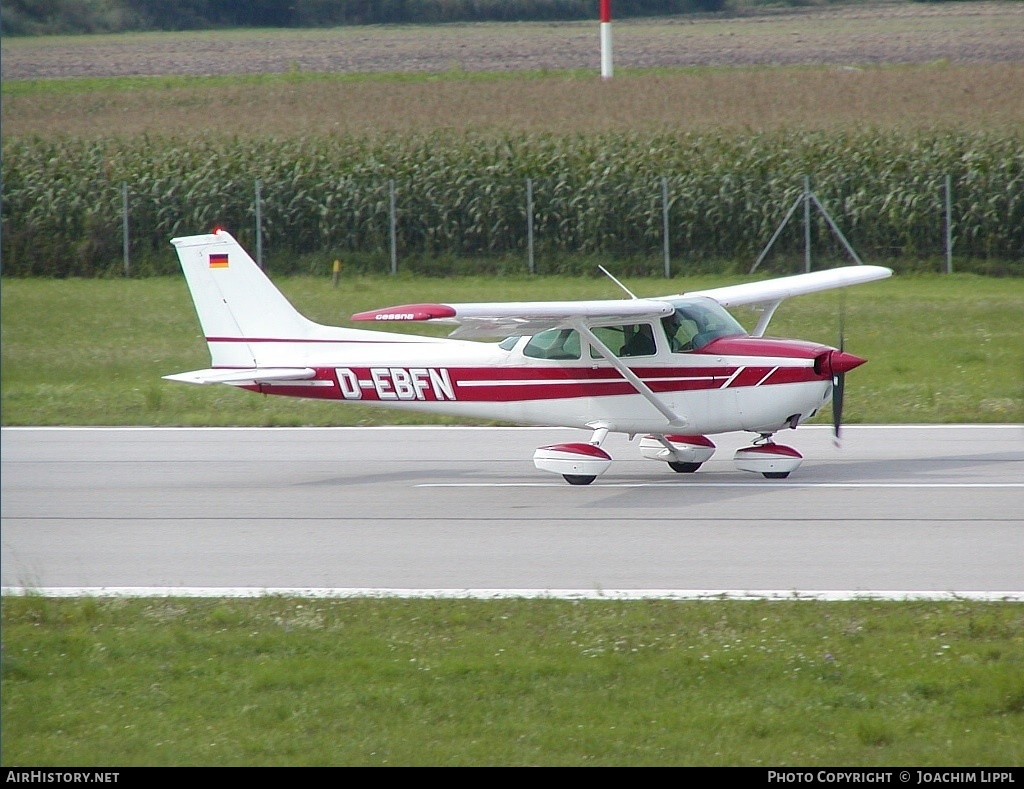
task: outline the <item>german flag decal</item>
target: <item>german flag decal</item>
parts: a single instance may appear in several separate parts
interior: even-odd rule
[[[209,256],[209,268],[225,268],[229,267],[229,256],[225,253],[211,253]]]

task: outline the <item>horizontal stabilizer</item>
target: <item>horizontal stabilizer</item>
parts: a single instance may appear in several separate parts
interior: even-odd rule
[[[241,385],[265,383],[278,383],[284,381],[312,379],[316,373],[312,368],[251,368],[249,369],[205,369],[164,376],[166,380],[205,385],[218,383],[233,385]]]

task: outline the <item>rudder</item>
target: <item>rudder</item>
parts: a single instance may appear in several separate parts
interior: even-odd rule
[[[269,279],[237,241],[226,231],[218,230],[211,234],[175,238],[170,241],[177,253],[211,354],[213,367],[242,367],[259,366],[260,360],[249,343],[238,341],[253,338],[306,338],[318,327],[299,313]]]

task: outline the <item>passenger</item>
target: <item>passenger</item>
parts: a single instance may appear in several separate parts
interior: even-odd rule
[[[632,327],[628,326],[624,327],[627,331],[632,328],[633,332],[622,347],[620,354],[622,356],[647,356],[656,354],[656,347],[649,324],[639,324]]]

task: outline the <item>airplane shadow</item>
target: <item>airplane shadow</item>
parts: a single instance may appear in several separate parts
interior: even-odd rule
[[[818,483],[827,485],[886,483],[920,484],[947,481],[951,475],[963,475],[963,482],[986,480],[986,471],[995,465],[1020,462],[1024,465],[1024,452],[1001,451],[976,455],[944,458],[895,459],[877,460],[809,459],[787,479],[769,480],[759,475],[734,469],[731,459],[711,460],[697,473],[678,474],[659,467],[659,463],[640,459],[631,460],[619,459],[608,472],[585,489],[615,491],[630,499],[644,496],[646,487],[666,488],[677,485],[691,496],[704,492],[716,501],[764,492],[768,486],[783,489]],[[509,461],[470,468],[442,461],[423,468],[403,469],[387,472],[328,477],[295,483],[295,487],[344,487],[369,485],[410,486],[429,484],[523,485],[573,489],[556,476],[533,470],[528,461]],[[600,504],[606,507],[608,499],[604,497]]]
[[[758,475],[736,470],[729,460],[711,461],[694,474],[643,473],[639,465],[648,461],[633,463],[636,473],[615,473],[614,467],[591,486],[597,488],[603,481],[605,490],[616,494],[587,506],[637,508],[651,497],[651,487],[669,491],[676,482],[681,492],[685,492],[687,504],[723,503],[760,495],[776,487],[780,491],[807,490],[808,485],[842,485],[899,484],[984,483],[990,480],[986,474],[998,467],[999,481],[1024,479],[1024,474],[1006,474],[1006,464],[1021,463],[1024,467],[1024,453],[1004,451],[959,457],[852,461],[809,459],[787,479],[770,480]],[[616,483],[638,487],[615,487]],[[866,490],[864,495],[875,495]]]

